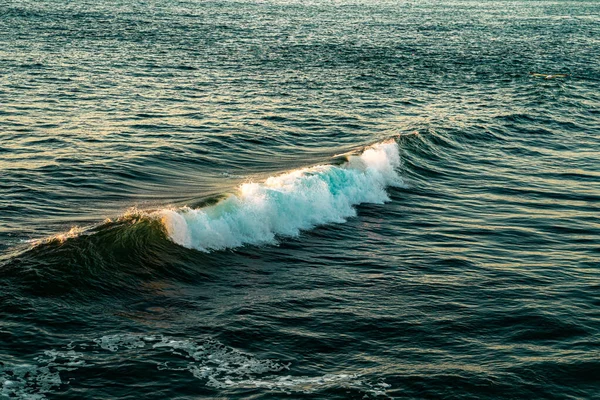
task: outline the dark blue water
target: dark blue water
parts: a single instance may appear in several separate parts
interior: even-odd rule
[[[593,399],[600,393],[600,7],[597,1],[174,1],[0,0],[0,398],[39,399],[107,399],[288,398]]]

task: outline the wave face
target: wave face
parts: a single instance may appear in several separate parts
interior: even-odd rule
[[[362,203],[381,204],[390,200],[385,189],[389,186],[400,186],[404,183],[397,172],[400,162],[397,142],[388,141],[373,145],[358,155],[350,155],[342,166],[322,165],[300,169],[270,178],[261,183],[246,183],[240,186],[238,192],[213,206],[198,209],[184,208],[177,210],[161,210],[156,213],[161,219],[172,241],[185,247],[204,251],[219,250],[247,245],[274,244],[278,236],[293,237],[299,235],[300,231],[329,223],[343,223],[348,218],[356,215],[355,206]]]

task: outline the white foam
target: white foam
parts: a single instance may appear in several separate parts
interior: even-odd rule
[[[53,350],[49,350],[34,359],[36,364],[28,364],[4,365],[0,362],[0,397],[34,400],[42,400],[46,398],[45,394],[51,393],[62,385],[68,384],[68,382],[62,381],[59,372],[62,371],[72,371],[85,365],[82,354],[71,350],[63,352]]]
[[[258,375],[278,372],[289,368],[289,364],[280,363],[274,360],[266,359],[261,360],[235,349],[228,347],[213,339],[206,339],[199,342],[188,339],[179,339],[160,336],[145,336],[128,334],[102,336],[104,337],[94,340],[101,348],[113,352],[125,350],[143,350],[150,355],[155,351],[166,351],[178,357],[164,362],[157,363],[157,369],[176,371],[186,370],[192,373],[196,378],[204,380],[208,386],[222,388],[233,385],[239,381],[251,379]]]
[[[289,393],[311,393],[322,390],[341,387],[358,390],[365,394],[364,398],[387,396],[386,390],[391,386],[383,382],[374,383],[364,379],[358,374],[327,374],[320,376],[304,376],[280,375],[278,373],[290,370],[290,365],[269,359],[261,359],[227,346],[213,339],[206,339],[199,341],[189,339],[171,338],[163,336],[144,336],[133,334],[108,335],[94,341],[102,348],[114,352],[126,350],[141,351],[150,354],[154,351],[166,351],[175,356],[167,361],[156,362],[158,370],[187,371],[210,387],[221,389],[233,388],[242,389],[258,388]]]
[[[138,335],[126,334],[121,335],[110,335],[104,336],[99,339],[93,340],[103,349],[115,352],[119,350],[119,348],[124,348],[128,349],[141,348],[145,346],[144,338]],[[149,338],[149,340],[153,340],[153,338]]]
[[[46,351],[41,355],[34,358],[35,363],[7,365],[0,363],[0,397],[42,400],[46,399],[46,394],[55,394],[62,386],[72,383],[60,375],[65,371],[74,371],[80,368],[99,366],[110,369],[113,361],[118,369],[122,358],[141,360],[155,364],[159,371],[190,373],[204,385],[217,389],[250,389],[255,388],[290,393],[310,393],[331,388],[343,388],[354,389],[364,393],[365,398],[387,396],[386,391],[391,386],[383,382],[373,382],[355,373],[326,374],[319,376],[306,376],[290,375],[290,364],[270,359],[262,359],[225,345],[211,338],[197,339],[176,338],[159,335],[126,334],[106,335],[91,342],[71,343],[64,349]]]
[[[389,200],[385,187],[404,185],[396,170],[400,163],[397,143],[389,141],[374,145],[359,155],[349,157],[347,162],[341,166],[324,165],[301,169],[270,178],[261,183],[246,183],[240,186],[238,192],[213,206],[198,209],[184,208],[176,210],[168,209],[157,211],[154,215],[161,219],[171,240],[185,247],[206,251],[238,247],[244,245],[274,244],[278,236],[294,237],[299,235],[300,231],[307,230],[319,225],[345,222],[347,218],[357,215],[354,206],[363,203],[383,203]]]

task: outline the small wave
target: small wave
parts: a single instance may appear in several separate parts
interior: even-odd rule
[[[347,218],[357,215],[354,206],[363,203],[381,204],[390,200],[385,189],[389,186],[402,186],[403,182],[396,170],[401,163],[396,141],[388,141],[373,145],[358,155],[349,155],[343,165],[322,165],[295,170],[278,176],[272,177],[261,183],[246,183],[240,186],[238,192],[213,206],[196,209],[185,207],[177,210],[165,209],[153,213],[160,218],[171,240],[182,246],[203,251],[219,250],[247,245],[274,244],[278,236],[289,237],[299,236],[300,231],[329,223],[343,223]]]
[[[370,146],[357,153],[345,153],[343,163],[303,168],[270,178],[261,183],[244,183],[234,195],[207,198],[195,208],[186,207],[177,209],[143,210],[132,208],[114,220],[107,219],[101,223],[85,226],[74,226],[69,230],[45,238],[29,240],[10,254],[0,266],[4,271],[23,278],[28,276],[34,282],[51,291],[79,287],[82,270],[96,279],[107,271],[114,271],[114,264],[126,265],[130,268],[118,270],[124,274],[142,274],[155,267],[154,273],[161,271],[165,254],[181,250],[175,244],[207,252],[248,245],[275,244],[278,238],[298,236],[301,231],[329,223],[341,223],[356,215],[355,206],[361,203],[383,203],[390,200],[386,191],[387,186],[404,186],[403,182],[396,170],[401,163],[396,141],[388,141]],[[106,280],[102,278],[109,292],[114,279]],[[77,285],[73,285],[69,278],[74,279]],[[95,290],[103,287],[94,284]]]

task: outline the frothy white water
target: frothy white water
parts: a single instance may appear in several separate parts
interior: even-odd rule
[[[55,396],[68,385],[78,386],[87,375],[83,370],[88,368],[99,369],[122,368],[124,360],[154,364],[158,371],[166,371],[171,377],[173,373],[190,373],[203,384],[214,389],[263,389],[291,394],[296,393],[314,393],[323,390],[341,388],[353,389],[362,393],[364,398],[376,398],[387,397],[387,391],[390,385],[380,380],[376,382],[358,373],[341,372],[336,374],[309,376],[292,374],[291,363],[283,363],[277,360],[260,358],[225,345],[211,338],[197,339],[168,337],[160,335],[124,333],[104,336],[90,341],[72,342],[66,347],[45,351],[28,364],[5,364],[0,361],[0,398],[10,398],[44,400],[50,395]],[[76,380],[69,379],[69,372],[80,370]]]
[[[319,225],[345,222],[347,218],[357,215],[354,206],[363,203],[383,203],[390,200],[385,189],[389,186],[402,186],[403,182],[396,170],[400,162],[397,142],[389,141],[370,146],[361,155],[349,156],[345,165],[324,165],[296,170],[268,179],[261,183],[245,183],[239,187],[238,193],[212,206],[199,209],[184,208],[176,210],[164,209],[155,213],[162,221],[172,241],[185,247],[205,251],[233,248],[248,244],[254,245],[275,243],[277,236],[298,236],[301,230],[307,230]]]

